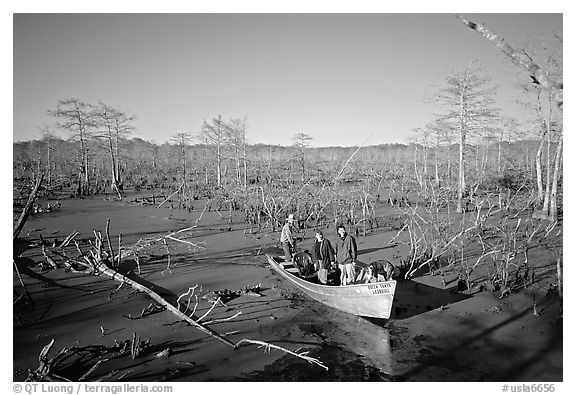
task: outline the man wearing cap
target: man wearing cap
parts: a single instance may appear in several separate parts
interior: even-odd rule
[[[323,232],[317,231],[315,236],[316,238],[312,249],[313,261],[318,271],[318,279],[323,284],[327,284],[328,280],[328,271],[335,263],[335,257],[334,250],[329,240],[324,237]]]
[[[283,226],[280,238],[281,243],[284,251],[285,257],[285,262],[292,262],[292,256],[295,252],[296,242],[293,236],[295,229],[293,225],[294,221],[294,215],[290,213],[287,219],[287,223]]]

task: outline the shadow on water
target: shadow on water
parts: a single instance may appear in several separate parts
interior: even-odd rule
[[[509,381],[518,379],[524,371],[540,361],[549,353],[562,348],[562,331],[561,327],[551,329],[551,333],[547,334],[548,340],[544,341],[541,346],[533,351],[526,357],[511,357],[516,355],[520,355],[526,350],[519,350],[515,344],[507,344],[490,338],[493,333],[511,324],[526,315],[532,313],[532,306],[520,311],[508,318],[477,333],[469,335],[470,331],[466,327],[462,328],[461,341],[447,348],[438,348],[417,358],[416,363],[408,369],[398,375],[400,380],[418,380],[427,369],[432,368],[442,367],[453,372],[449,379],[453,380],[456,376],[458,381],[471,380]],[[503,353],[510,363],[506,367],[501,367],[496,362],[492,368],[482,372],[476,372],[465,364],[459,365],[456,357],[462,358],[463,353],[469,355],[479,353],[479,349],[485,355]],[[480,327],[481,324],[471,322],[472,327]]]
[[[305,347],[310,353],[309,355],[320,360],[328,367],[327,371],[306,361],[286,355],[260,371],[222,379],[224,381],[232,380],[247,381],[299,381],[308,382],[312,381],[331,382],[372,382],[395,381],[396,377],[391,374],[394,364],[388,329],[366,323],[362,325],[362,318],[336,310],[314,301],[310,301],[308,306],[289,323],[289,332],[302,334],[305,339],[315,339],[311,341],[278,339],[271,340],[272,343],[291,343]]]
[[[387,245],[382,247],[372,248],[361,250],[358,251],[358,255],[370,254],[371,253],[379,251],[393,248],[397,246],[397,244],[390,244],[392,245]]]
[[[92,290],[86,287],[66,285],[49,277],[43,275],[31,269],[38,264],[31,259],[26,257],[19,257],[15,259],[15,261],[18,268],[21,273],[26,275],[41,282],[60,288],[80,291],[85,292],[89,292]]]
[[[456,291],[457,287],[453,287],[448,289],[442,289],[413,281],[409,280],[397,283],[391,315],[389,319],[376,318],[370,317],[361,317],[373,324],[384,328],[388,328],[388,323],[392,320],[400,320],[422,314],[435,309],[444,308],[449,308],[449,305],[472,297]]]
[[[377,368],[366,364],[362,356],[343,348],[339,344],[325,343],[322,347],[313,351],[314,357],[322,361],[329,361],[329,370],[325,370],[317,366],[311,366],[309,362],[289,355],[282,357],[274,363],[267,366],[261,371],[246,374],[241,377],[224,377],[218,380],[225,381],[259,381],[268,382],[272,381],[297,382],[359,382],[376,382],[391,381],[395,379]]]
[[[457,292],[456,286],[448,289],[442,289],[410,280],[397,283],[392,311],[390,319],[404,319],[436,309],[448,306],[452,304],[469,298],[470,296]]]

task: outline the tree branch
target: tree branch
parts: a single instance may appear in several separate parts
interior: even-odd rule
[[[33,207],[33,204],[39,191],[39,189],[44,177],[44,174],[41,174],[40,178],[37,181],[29,197],[26,205],[13,230],[13,241],[17,239],[25,223],[26,222]]]
[[[555,99],[559,108],[562,109],[563,105],[563,83],[550,78],[545,71],[541,68],[525,53],[516,49],[509,44],[502,38],[492,32],[482,25],[468,20],[461,15],[455,15],[464,25],[477,32],[489,41],[499,49],[516,64],[528,71],[534,83],[540,85],[544,88],[553,92],[555,96]]]

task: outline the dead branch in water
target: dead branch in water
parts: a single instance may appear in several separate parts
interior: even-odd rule
[[[181,190],[185,184],[185,181],[182,182],[182,183],[175,192],[170,195],[162,202],[158,205],[158,209],[159,208],[165,203],[172,197],[181,191]]]
[[[43,244],[41,248],[42,249],[42,253],[45,258],[46,262],[49,264],[52,269],[57,269],[58,267],[54,260],[48,255],[46,251],[46,248]]]
[[[141,319],[154,314],[161,312],[165,310],[165,307],[157,305],[153,302],[151,302],[148,306],[142,309],[142,311],[139,316],[134,316],[134,317],[130,314],[126,315],[122,315],[126,318],[133,320]],[[122,283],[118,289],[124,284]]]
[[[72,380],[82,382],[95,372],[102,363],[116,357],[130,354],[133,360],[148,349],[150,345],[150,339],[143,341],[134,332],[132,338],[121,342],[114,340],[114,345],[110,347],[99,345],[95,345],[83,347],[65,347],[56,352],[55,356],[49,357],[50,352],[55,342],[54,338],[42,350],[39,355],[39,365],[35,370],[27,369],[22,372],[27,376],[25,380],[27,382],[33,381],[38,382],[46,381],[51,382],[71,382],[70,378],[62,376],[59,372],[70,369],[65,365],[77,363],[74,360],[70,361],[76,354],[81,359],[86,356],[98,359],[90,368],[77,379]],[[112,370],[112,371],[93,381],[110,381],[114,380],[119,381],[133,371],[129,371],[117,377],[113,377],[120,372],[117,370]],[[102,358],[109,355],[109,357]]]
[[[195,291],[198,286],[199,285],[194,285],[196,286],[191,287],[184,293],[179,296],[177,300],[177,306],[180,311],[180,300],[184,298],[186,296],[188,296],[187,305],[186,303],[186,308],[184,311],[186,314],[189,309],[192,296],[194,296],[196,302],[193,310],[192,311],[191,315],[194,315],[195,312],[199,302],[198,297],[195,292]]]
[[[13,265],[20,283],[24,291],[24,294],[29,302],[30,302],[33,307],[34,303],[32,299],[24,282],[19,269],[16,263],[16,259],[13,259]],[[21,296],[16,300],[19,300]],[[16,304],[16,301],[13,303]]]
[[[147,294],[160,305],[164,307],[179,318],[203,332],[233,347],[234,344],[217,333],[201,324],[192,318],[186,315],[155,292],[139,283],[119,273],[106,265],[105,261],[97,253],[93,255],[91,264],[93,269],[98,273],[104,274],[117,281],[120,281],[125,283],[134,289]],[[101,245],[101,240],[96,239],[96,246]]]
[[[118,235],[118,253],[116,267],[120,267],[121,263],[122,255],[122,235],[120,232]],[[138,262],[139,275],[140,273],[140,267]]]
[[[108,218],[106,223],[106,227],[105,232],[109,250],[110,252],[110,259],[113,265],[114,265],[115,261],[114,257],[114,253],[110,239],[109,229],[110,223],[110,219]]]
[[[161,243],[161,246],[157,247],[164,250],[167,255],[168,261],[166,269],[162,272],[171,271],[171,249],[167,241],[179,243],[186,245],[194,252],[200,251],[204,249],[204,242],[193,242],[184,239],[187,237],[191,237],[182,234],[196,228],[196,226],[192,226],[172,232],[166,235],[138,240],[132,247],[124,247],[119,244],[119,252],[116,258],[119,261],[129,256],[133,256],[137,264],[139,274],[141,273],[140,258],[145,255],[147,250],[151,250],[156,244]],[[175,237],[180,234],[182,236]]]
[[[163,241],[167,254],[167,266],[165,270],[161,272],[163,276],[166,271],[170,272],[170,274],[172,274],[170,266],[171,262],[171,256],[169,248],[165,238],[164,237]]]
[[[201,219],[207,208],[211,203],[211,199],[208,199],[205,205],[203,210],[200,215],[195,221],[195,223],[198,223]]]
[[[79,234],[76,228],[71,234],[66,237],[64,241],[60,244],[59,248],[62,249],[68,246],[71,241]]]
[[[13,240],[17,239],[23,227],[26,222],[33,207],[33,204],[36,198],[43,180],[45,174],[41,174],[40,178],[37,181],[29,197],[26,205],[15,226],[13,230]]]
[[[29,376],[25,381],[71,381],[53,373],[53,367],[61,356],[67,353],[69,350],[68,348],[64,348],[59,351],[53,358],[48,359],[48,355],[55,341],[53,338],[42,350],[39,355],[39,364],[38,368],[34,371],[30,371],[28,375]]]
[[[242,339],[236,343],[235,348],[238,348],[243,343],[255,344],[265,348],[265,352],[270,352],[270,349],[277,349],[294,356],[298,357],[307,361],[310,363],[315,364],[321,367],[326,370],[330,369],[319,360],[315,358],[308,356],[308,351],[299,353],[268,343],[262,341],[246,339]]]
[[[185,322],[206,334],[236,349],[243,343],[256,344],[266,348],[267,352],[271,349],[277,349],[322,367],[328,369],[322,362],[315,358],[309,357],[307,352],[300,353],[288,350],[272,344],[257,340],[243,339],[235,343],[226,338],[226,335],[222,335],[206,326],[209,323],[215,323],[229,321],[241,314],[239,313],[235,314],[230,317],[202,322],[216,307],[219,303],[223,304],[219,296],[209,309],[199,319],[185,313],[189,310],[190,299],[194,293],[196,286],[192,287],[178,298],[178,302],[176,307],[151,289],[131,279],[119,272],[109,265],[113,253],[104,250],[103,245],[104,244],[101,232],[94,231],[94,242],[90,241],[91,249],[84,253],[79,244],[75,241],[76,248],[83,260],[71,259],[77,267],[97,275],[103,274],[123,284],[129,285],[133,289],[145,293],[158,304],[153,306],[155,309],[164,308],[169,311],[180,320]],[[188,302],[186,309],[182,312],[180,301],[187,295],[189,295]],[[192,314],[195,313],[198,302],[196,297],[196,305]],[[166,243],[166,237],[158,239]],[[180,232],[180,231],[172,233],[172,235]],[[52,346],[53,340],[48,348]],[[132,346],[134,348],[134,340]],[[144,315],[144,309],[142,315]]]

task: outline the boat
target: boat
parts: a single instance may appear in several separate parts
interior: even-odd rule
[[[390,317],[396,286],[396,281],[394,280],[361,284],[353,284],[344,286],[334,285],[326,285],[312,282],[311,278],[302,278],[299,274],[298,268],[284,262],[282,258],[275,257],[267,254],[267,256],[270,266],[280,275],[312,298],[333,308],[349,313],[360,316],[387,319]]]

